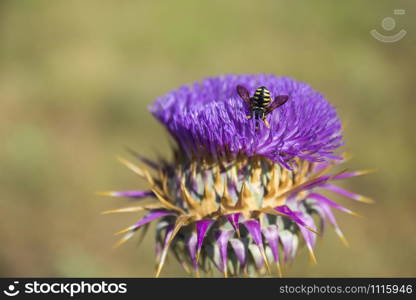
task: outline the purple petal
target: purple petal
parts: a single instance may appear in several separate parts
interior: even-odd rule
[[[158,277],[164,265],[166,258],[169,246],[169,241],[172,236],[174,229],[174,224],[173,226],[172,224],[167,226],[166,233],[164,241],[163,248],[161,252],[158,268],[156,275],[156,277]]]
[[[324,215],[328,220],[334,227],[338,227],[338,225],[336,221],[335,217],[332,212],[329,206],[324,202],[319,202],[315,205],[318,205]]]
[[[168,223],[164,221],[160,221],[156,226],[156,242],[155,253],[157,261],[159,261],[161,253],[163,246],[164,236],[162,233],[166,233],[169,223]]]
[[[341,239],[343,243],[347,246],[348,246],[348,242],[344,236],[339,226],[338,225],[334,215],[333,214],[330,207],[325,203],[323,202],[318,202],[317,205],[319,206],[323,213],[325,218],[328,219],[328,220],[334,228],[336,233]]]
[[[325,162],[324,163],[316,164],[313,169],[314,172],[318,173],[331,165],[331,163]]]
[[[301,187],[297,192],[305,190],[308,190],[316,187],[321,185],[325,183],[332,178],[331,177],[330,175],[325,175],[327,176],[322,176],[317,178],[313,180],[309,183],[304,186]]]
[[[301,226],[299,226],[300,231],[304,238],[308,248],[313,249],[315,245],[316,241],[316,234],[313,233],[309,230]],[[315,229],[316,231],[316,227],[314,223],[313,218],[308,215],[299,212],[296,214],[299,214],[309,227]]]
[[[229,222],[233,227],[235,231],[239,231],[239,219],[241,214],[239,213],[235,213],[226,215],[225,216]]]
[[[214,220],[210,219],[205,219],[207,220],[201,220],[196,222],[197,240],[197,254],[200,251],[205,237],[205,235],[209,227],[213,222],[214,224]]]
[[[239,261],[241,266],[244,266],[246,263],[246,250],[244,244],[241,240],[237,239],[231,239],[230,242],[235,254],[236,254],[237,258]]]
[[[287,230],[283,230],[285,231],[280,232],[279,238],[282,243],[284,254],[284,260],[285,262],[289,261],[293,259],[296,252],[297,246],[297,241],[296,236]]]
[[[275,262],[279,262],[279,255],[278,244],[279,236],[278,229],[276,225],[270,225],[268,226],[262,230],[263,235],[266,239],[271,250],[272,251]]]
[[[167,246],[170,239],[173,233],[174,227],[174,226],[175,225],[171,224],[166,227],[166,233],[164,241],[163,248],[167,248],[165,247]]]
[[[299,218],[297,214],[293,211],[286,205],[282,205],[282,206],[275,207],[275,210],[283,214],[284,214],[293,221],[302,226],[307,226],[305,222],[300,218]]]
[[[253,258],[256,268],[257,269],[261,269],[264,265],[264,258],[258,245],[250,244],[248,247],[251,254]]]
[[[336,193],[352,199],[363,202],[371,203],[374,202],[370,199],[361,195],[353,193],[338,186],[333,185],[329,184],[325,184],[320,187],[325,189]]]
[[[173,212],[157,210],[158,211],[152,211],[136,223],[130,227],[130,230],[136,230],[142,226],[158,218],[170,215],[174,215],[174,213]]]
[[[220,230],[216,232],[216,242],[218,246],[220,251],[221,261],[222,263],[220,267],[221,272],[225,272],[227,268],[227,258],[228,260],[227,250],[228,242],[234,232],[232,231],[234,230]]]
[[[333,180],[338,180],[345,179],[349,178],[363,175],[368,173],[372,171],[368,170],[364,170],[362,171],[358,171],[348,172],[342,173],[333,177]]]
[[[152,191],[134,190],[128,190],[130,191],[125,191],[109,192],[109,195],[116,197],[120,197],[139,198],[153,197],[155,196],[153,192]]]
[[[197,250],[196,252],[197,240],[197,236],[194,232],[189,238],[187,242],[187,247],[190,255],[194,270],[198,270],[198,266],[196,258]]]
[[[314,193],[312,193],[308,195],[308,198],[312,198],[316,200],[324,203],[330,206],[347,213],[353,214],[354,213],[350,210],[340,205],[324,196],[320,194]]]
[[[243,223],[249,232],[252,237],[254,241],[258,246],[262,248],[263,246],[263,244],[261,230],[259,222],[256,220],[250,219],[252,220],[248,220]]]

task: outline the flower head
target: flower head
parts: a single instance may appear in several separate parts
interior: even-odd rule
[[[346,241],[332,213],[333,208],[352,214],[356,214],[323,195],[321,191],[331,191],[359,201],[370,202],[368,198],[353,193],[331,184],[335,181],[359,175],[365,172],[350,172],[330,173],[332,167],[343,162],[343,157],[335,152],[342,144],[341,126],[335,110],[321,95],[306,84],[287,78],[280,78],[273,75],[228,75],[203,80],[190,86],[184,86],[156,100],[150,109],[154,116],[166,127],[177,143],[172,160],[154,162],[137,155],[146,169],[121,159],[124,164],[148,182],[149,191],[127,191],[106,193],[115,196],[123,196],[138,199],[154,196],[156,204],[125,208],[107,212],[126,212],[146,210],[146,215],[135,224],[120,232],[124,234],[121,242],[127,241],[138,230],[157,219],[156,237],[157,277],[162,270],[168,251],[172,252],[185,268],[199,274],[216,268],[225,275],[263,274],[272,271],[274,264],[281,275],[281,264],[293,260],[300,244],[305,244],[313,261],[315,261],[314,249],[317,235],[325,222],[329,222],[344,242]],[[237,85],[245,86],[251,96],[259,86],[266,86],[272,96],[287,95],[289,101],[266,115],[269,128],[262,122],[257,129],[254,121],[246,118],[251,110],[240,97],[236,90]]]
[[[203,156],[210,156],[214,158],[230,154],[235,155],[241,153],[249,157],[259,155],[268,158],[274,162],[284,163],[293,157],[297,157],[311,161],[319,161],[333,158],[332,152],[341,145],[341,125],[334,109],[324,98],[321,94],[315,91],[309,85],[287,78],[281,78],[271,75],[228,75],[220,77],[206,79],[191,86],[184,86],[158,99],[150,109],[154,116],[164,124],[190,158],[197,158]],[[263,125],[258,131],[254,130],[254,122],[248,122],[246,118],[247,109],[236,91],[236,85],[243,85],[253,94],[257,87],[262,85],[267,87],[273,95],[285,94],[289,96],[289,102],[269,115],[270,129]]]

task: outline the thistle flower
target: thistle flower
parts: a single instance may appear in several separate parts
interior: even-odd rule
[[[146,228],[152,221],[156,221],[156,253],[157,267],[156,276],[160,275],[169,251],[175,256],[186,270],[197,275],[216,269],[225,275],[246,276],[271,274],[277,271],[281,276],[281,265],[293,261],[300,245],[305,244],[312,261],[316,261],[313,249],[325,223],[329,222],[343,242],[347,242],[333,215],[333,208],[356,216],[355,213],[326,197],[322,192],[329,191],[361,202],[372,202],[369,198],[346,191],[332,182],[363,174],[367,171],[332,173],[331,169],[344,161],[344,156],[336,152],[343,143],[341,125],[335,110],[322,96],[308,85],[289,78],[280,78],[273,75],[228,75],[206,79],[191,86],[183,86],[156,100],[149,110],[165,126],[176,142],[172,160],[151,161],[137,154],[143,168],[120,157],[121,162],[148,182],[149,190],[109,192],[105,195],[132,198],[138,200],[148,197],[154,197],[155,204],[130,207],[104,212],[106,213],[146,211],[145,217],[118,233],[124,234],[119,244],[131,238],[139,229]],[[269,128],[262,122],[257,130],[253,121],[246,118],[248,108],[236,92],[236,85],[245,86],[252,95],[258,86],[266,86],[272,95],[288,95],[289,99],[286,104],[275,110],[267,116]]]

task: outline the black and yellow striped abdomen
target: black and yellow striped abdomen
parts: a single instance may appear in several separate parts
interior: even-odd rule
[[[255,110],[265,110],[266,107],[270,104],[271,100],[270,93],[267,89],[267,88],[263,86],[258,88],[257,88],[252,99],[252,109]]]

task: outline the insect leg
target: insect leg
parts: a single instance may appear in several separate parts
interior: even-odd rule
[[[255,114],[255,126],[256,132],[259,128],[259,113],[257,109],[254,114]]]

